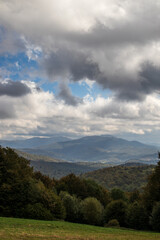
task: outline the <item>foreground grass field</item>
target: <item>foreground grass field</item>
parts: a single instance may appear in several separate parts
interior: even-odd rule
[[[80,224],[75,224],[66,222],[58,221],[44,221],[30,220],[22,219],[4,218],[0,218],[0,240],[50,240],[54,239],[61,240],[80,240],[84,239],[89,240],[101,239],[105,240],[148,240],[150,239],[155,240],[160,239],[160,233],[147,232],[127,230],[108,228],[98,227]]]

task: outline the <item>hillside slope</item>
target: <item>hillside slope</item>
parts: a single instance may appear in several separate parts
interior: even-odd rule
[[[26,159],[27,159],[31,161],[42,161],[47,162],[51,162],[55,163],[54,162],[58,163],[61,162],[66,162],[64,161],[59,159],[53,158],[46,156],[41,155],[37,155],[29,153],[28,153],[18,150],[15,149],[14,151],[20,156],[25,158]]]
[[[79,240],[86,240],[84,239],[93,240],[115,240],[113,239],[120,240],[129,240],[127,239],[136,240],[141,240],[148,239],[156,240],[160,239],[160,233],[140,231],[123,229],[109,228],[94,226],[82,224],[72,223],[61,221],[45,221],[26,219],[8,218],[4,218],[0,217],[0,232],[1,240],[11,239],[14,240],[37,240],[41,239],[42,240],[50,239],[72,240],[70,239]]]
[[[33,167],[35,171],[39,171],[44,174],[52,178],[53,177],[56,179],[58,179],[67,175],[73,173],[76,175],[78,175],[91,171],[98,169],[104,165],[99,166],[98,164],[93,166],[89,164],[74,163],[66,162],[55,162],[37,161],[31,161],[30,163]]]
[[[76,175],[80,175],[80,174],[95,170],[106,167],[111,166],[109,165],[104,163],[80,162],[76,163],[68,162],[62,160],[49,157],[41,155],[36,155],[20,151],[21,150],[15,150],[16,153],[20,156],[25,158],[26,159],[30,160],[30,163],[32,167],[33,167],[35,171],[39,171],[44,174],[52,178],[53,177],[57,179],[58,179],[71,173],[73,173]]]
[[[132,191],[135,189],[142,189],[145,185],[147,182],[147,178],[151,173],[153,170],[155,166],[151,165],[135,166],[127,166],[123,165],[125,166],[118,166],[105,168],[97,170],[83,174],[84,179],[85,178],[90,178],[94,180],[98,183],[104,186],[108,189],[117,188],[119,188],[125,191]]]

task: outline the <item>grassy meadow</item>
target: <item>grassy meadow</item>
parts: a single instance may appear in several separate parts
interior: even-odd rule
[[[67,222],[59,221],[46,221],[32,220],[24,219],[4,218],[0,217],[0,240],[49,240],[53,239],[62,240],[69,240],[73,239],[82,240],[82,239],[91,240],[100,239],[105,240],[147,240],[151,239],[152,240],[156,240],[160,239],[160,233],[148,232],[139,231],[131,230],[127,230],[111,228],[97,227],[88,225],[71,223]]]

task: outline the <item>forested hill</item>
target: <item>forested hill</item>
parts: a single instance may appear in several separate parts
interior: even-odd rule
[[[58,179],[67,175],[71,173],[75,173],[73,174],[78,175],[91,171],[92,171],[99,168],[98,165],[93,166],[88,164],[85,165],[76,163],[62,162],[55,162],[37,161],[30,161],[31,167],[32,165],[35,171],[39,171],[44,174],[50,177],[55,177],[53,178]]]
[[[155,167],[154,165],[131,166],[124,165],[120,166],[118,166],[105,168],[97,170],[83,174],[83,177],[88,178],[90,178],[94,180],[98,183],[104,186],[108,189],[117,188],[119,188],[125,191],[132,191],[135,189],[141,189],[145,186],[147,182],[147,178],[152,172]]]
[[[96,170],[102,168],[110,166],[110,165],[103,163],[81,162],[77,163],[67,162],[62,160],[49,157],[41,155],[36,155],[23,152],[19,150],[15,150],[15,151],[19,156],[24,158],[30,160],[30,164],[34,169],[36,171],[40,171],[41,173],[46,175],[52,178],[53,177],[56,179],[58,179],[67,175],[71,173],[74,173],[75,175],[79,175],[87,172]]]

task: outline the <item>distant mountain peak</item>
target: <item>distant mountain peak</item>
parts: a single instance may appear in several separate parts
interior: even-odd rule
[[[72,162],[82,162],[80,161],[86,162],[90,161],[91,162],[100,162],[112,164],[120,164],[133,159],[141,161],[143,160],[148,161],[154,161],[157,156],[157,149],[152,146],[146,145],[137,141],[130,141],[110,135],[97,135],[93,136],[87,136],[77,139],[73,140],[69,139],[63,139],[63,141],[57,141],[57,142],[49,140],[48,144],[45,142],[44,144],[31,149],[27,147],[23,150],[30,153],[49,156],[54,158]]]

